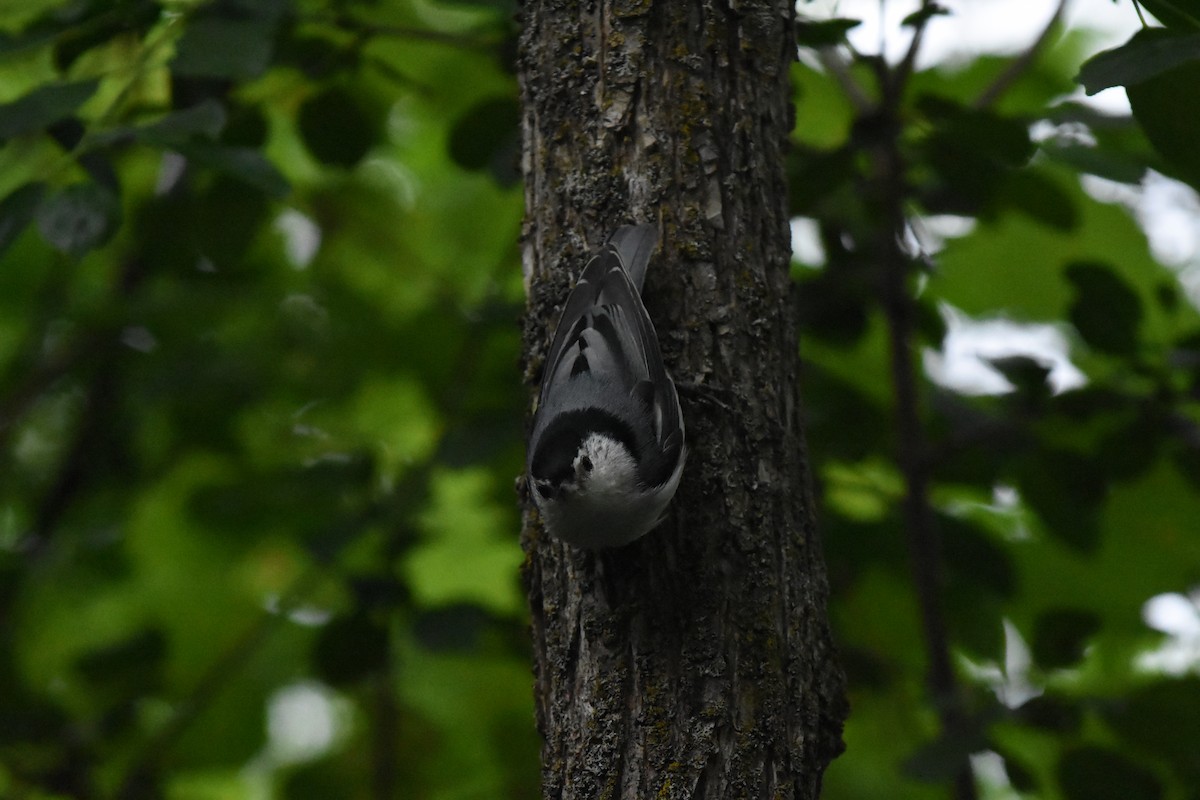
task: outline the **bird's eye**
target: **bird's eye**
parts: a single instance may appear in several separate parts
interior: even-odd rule
[[[579,462],[580,469],[585,472],[590,472],[593,468],[593,464],[590,458],[586,456],[582,456]]]
[[[551,482],[542,480],[540,480],[535,482],[535,487],[539,495],[544,499],[550,499],[554,492],[554,488]]]

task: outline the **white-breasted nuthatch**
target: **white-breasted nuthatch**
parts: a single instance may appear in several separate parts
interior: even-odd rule
[[[592,256],[567,299],[544,366],[542,385],[527,453],[527,478],[547,531],[570,544],[586,548],[615,547],[632,541],[656,527],[677,489],[686,455],[682,414],[675,386],[663,365],[656,332],[640,296],[647,265],[658,240],[655,225],[618,227],[600,251]]]

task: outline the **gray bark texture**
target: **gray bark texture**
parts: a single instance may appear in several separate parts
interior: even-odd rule
[[[544,535],[526,498],[524,578],[531,608],[538,724],[543,737],[543,797],[558,800],[686,798],[818,798],[823,770],[840,751],[845,682],[835,660],[826,615],[827,584],[814,519],[797,395],[798,348],[792,290],[784,154],[791,123],[788,71],[795,54],[791,0],[584,0],[527,0],[518,70],[523,102],[523,170],[528,198],[522,257],[530,296],[525,325],[526,379],[532,392],[561,306],[588,253],[622,222],[658,222],[662,247],[651,263],[644,294],[668,366],[681,389],[690,455],[670,516],[659,528],[627,547],[594,553],[574,549]]]

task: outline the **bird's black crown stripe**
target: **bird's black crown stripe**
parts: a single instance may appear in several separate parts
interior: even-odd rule
[[[558,484],[572,476],[574,460],[584,439],[592,433],[603,433],[624,444],[632,454],[637,452],[635,437],[630,427],[610,413],[597,408],[589,408],[559,414],[539,438],[539,445],[531,460],[530,471],[534,478],[549,479]]]

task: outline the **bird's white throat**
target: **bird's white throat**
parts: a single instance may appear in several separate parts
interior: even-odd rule
[[[587,493],[596,497],[608,495],[628,496],[639,489],[637,465],[632,455],[624,444],[604,434],[592,433],[583,442],[575,462],[576,473]],[[585,458],[591,462],[591,471],[586,471],[581,467]]]

